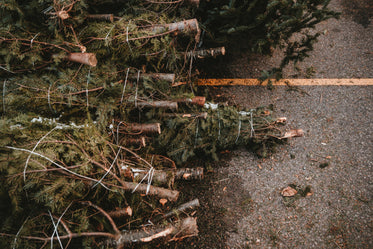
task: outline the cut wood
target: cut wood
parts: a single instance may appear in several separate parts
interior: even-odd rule
[[[167,117],[174,117],[191,118],[195,118],[206,119],[208,115],[208,113],[206,112],[201,112],[203,113],[190,114],[174,113],[166,113],[162,114],[162,116]]]
[[[119,208],[113,211],[108,212],[109,216],[113,218],[118,218],[126,216],[132,216],[133,212],[131,207],[129,205],[128,207],[120,209]]]
[[[296,129],[292,130],[285,132],[283,136],[280,138],[283,139],[294,137],[302,137],[304,135],[304,131],[301,129]]]
[[[139,77],[140,79],[149,78],[156,81],[161,81],[159,80],[166,81],[172,83],[174,83],[175,79],[175,74],[167,73],[141,73]],[[131,79],[137,79],[137,74],[133,74],[129,75],[130,80]]]
[[[186,53],[184,54],[188,57],[194,57],[202,59],[205,58],[211,57],[215,57],[221,55],[225,55],[225,47],[218,47],[216,48],[212,48],[200,50],[192,51]]]
[[[146,243],[160,238],[164,238],[168,237],[171,240],[176,240],[198,235],[198,230],[196,218],[188,217],[177,222],[166,226],[144,227],[138,230],[126,232],[119,234],[115,240],[108,241],[110,245],[115,245],[119,248],[124,248],[126,245],[134,243]]]
[[[129,123],[128,126],[129,131],[134,133],[138,133],[143,134],[141,133],[148,134],[161,134],[161,130],[160,123],[149,123],[145,124],[133,123]]]
[[[152,32],[157,33],[155,34],[163,33],[167,31],[175,32],[194,33],[196,33],[195,40],[199,42],[200,32],[199,25],[197,19],[188,19],[190,20],[186,20],[174,23],[159,25],[155,25],[151,28]]]
[[[146,141],[145,137],[141,136],[142,137],[125,137],[125,138],[121,140],[121,144],[124,144],[126,146],[132,145],[144,147],[146,146]]]
[[[177,169],[175,178],[177,179],[188,180],[200,180],[203,178],[204,174],[204,170],[202,167],[198,167],[196,168],[181,168]]]
[[[175,170],[174,169],[162,170],[155,170],[152,174],[153,185],[166,185],[171,188],[175,180],[199,180],[203,179],[204,169],[200,167],[196,168],[179,168]],[[121,175],[127,178],[131,178],[138,182],[145,178],[148,172],[147,170],[138,170],[134,169],[128,170],[128,168],[122,168],[121,171]]]
[[[97,61],[96,56],[94,53],[71,53],[65,58],[68,60],[74,62],[80,63],[94,67],[97,65]]]
[[[107,20],[111,22],[115,21],[114,20],[114,15],[112,14],[90,14],[86,17],[89,19],[103,20]]]
[[[179,216],[180,214],[185,212],[190,209],[193,209],[200,206],[199,199],[195,199],[193,200],[188,202],[181,205],[175,209],[163,215],[158,216],[153,219],[152,220],[153,223],[156,223],[164,219],[171,218],[169,217],[175,216]]]
[[[175,178],[175,170],[155,170],[152,175],[153,186],[154,185],[166,185],[169,187],[173,186],[173,185]],[[149,172],[147,171],[137,171],[132,172],[132,177],[136,182],[140,182],[146,175]]]
[[[206,97],[200,96],[196,96],[192,98],[186,98],[174,100],[180,103],[188,103],[200,106],[204,106],[204,105],[206,101]]]
[[[146,107],[161,108],[173,110],[177,110],[178,106],[177,102],[169,101],[158,101],[148,102],[138,101],[137,103],[137,107],[140,108]]]
[[[123,187],[125,190],[139,192],[137,193],[145,194],[153,196],[157,196],[159,198],[164,198],[169,200],[170,201],[175,201],[177,200],[179,195],[179,191],[167,189],[165,188],[152,186],[147,184],[140,184],[129,182],[125,182],[125,187]]]

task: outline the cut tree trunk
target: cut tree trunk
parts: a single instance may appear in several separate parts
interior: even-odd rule
[[[199,199],[195,199],[193,200],[188,202],[181,205],[177,208],[163,215],[158,216],[153,219],[152,220],[153,223],[156,223],[164,219],[170,218],[170,217],[174,216],[178,216],[182,213],[184,213],[189,209],[193,209],[200,206]]]
[[[156,239],[163,238],[170,238],[170,240],[179,240],[184,238],[198,235],[198,230],[196,218],[188,217],[177,222],[166,226],[144,227],[141,229],[127,232],[119,234],[115,240],[108,241],[109,244],[118,246],[116,248],[123,248],[128,245],[134,243],[145,243],[150,242]]]
[[[97,61],[96,56],[94,53],[71,53],[65,58],[68,60],[74,62],[80,63],[94,67],[97,65]]]
[[[204,174],[204,170],[202,167],[198,167],[196,168],[181,168],[177,169],[175,178],[177,179],[188,180],[199,180],[203,179]]]
[[[221,55],[225,55],[226,49],[225,51],[225,47],[219,47],[217,48],[213,48],[200,50],[192,51],[185,53],[187,57],[194,57],[202,59],[205,58],[211,57],[215,57]]]
[[[137,107],[139,108],[148,107],[157,108],[161,108],[173,110],[177,110],[178,106],[177,102],[167,101],[160,101],[146,102],[138,101],[137,103]]]
[[[206,119],[208,115],[208,113],[207,112],[203,112],[201,113],[193,114],[189,114],[173,113],[166,113],[162,114],[162,116],[167,117],[176,117],[189,118],[193,118]]]
[[[140,79],[149,78],[156,81],[160,81],[161,80],[166,81],[172,83],[174,83],[175,79],[175,74],[167,73],[141,73],[139,77]],[[128,77],[131,79],[137,79],[137,75],[136,74],[132,74]]]
[[[174,169],[164,170],[155,170],[152,176],[152,180],[154,184],[161,185],[166,185],[171,188],[175,180],[199,180],[203,179],[204,173],[204,169],[200,167],[197,168],[179,168],[175,171]],[[127,178],[131,178],[138,182],[139,182],[147,175],[148,171],[146,170],[137,171],[125,168],[121,170],[121,175]]]
[[[294,137],[302,137],[304,135],[304,131],[301,129],[296,129],[292,130],[285,132],[283,136],[280,138],[283,139]]]
[[[167,189],[165,188],[157,187],[146,184],[140,184],[129,182],[125,182],[125,186],[124,188],[125,190],[134,191],[143,194],[151,195],[152,196],[156,196],[159,198],[164,198],[169,200],[170,201],[175,201],[177,200],[179,195],[179,191]]]
[[[206,99],[206,97],[200,96],[196,96],[192,98],[187,98],[174,100],[180,103],[189,103],[195,105],[197,105],[203,107],[205,103]]]
[[[130,123],[128,126],[129,131],[133,133],[148,134],[161,134],[161,130],[160,123],[150,123],[146,124]]]
[[[120,209],[117,209],[113,211],[108,212],[109,216],[113,218],[118,218],[128,216],[132,216],[133,212],[131,207],[129,205],[128,207]]]
[[[103,20],[107,20],[111,22],[115,21],[114,20],[114,15],[112,14],[90,14],[86,17],[89,19]]]
[[[153,32],[157,34],[166,32],[167,31],[181,32],[188,33],[196,33],[195,40],[199,41],[200,36],[200,32],[199,25],[197,19],[188,19],[190,20],[186,20],[174,23],[159,25],[155,25],[151,28]]]
[[[145,147],[146,145],[146,141],[145,137],[141,136],[142,137],[125,137],[125,138],[121,140],[121,144],[125,144],[123,145],[127,146],[131,145]]]

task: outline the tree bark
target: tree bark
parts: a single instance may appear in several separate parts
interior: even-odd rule
[[[162,116],[167,117],[176,117],[189,118],[193,118],[206,119],[208,115],[208,113],[206,112],[201,112],[203,113],[191,114],[174,113],[166,113],[162,114]]]
[[[120,209],[117,209],[113,211],[108,212],[109,216],[113,218],[118,218],[126,216],[132,216],[133,212],[132,213],[132,209],[129,205],[128,207]]]
[[[135,133],[148,134],[161,134],[161,130],[160,123],[139,124],[137,123],[130,123],[129,125],[128,123],[128,128],[131,132]]]
[[[205,103],[206,99],[206,97],[200,96],[196,96],[192,98],[176,99],[178,100],[174,100],[181,103],[188,103],[196,105],[203,107]]]
[[[197,19],[188,19],[190,20],[186,20],[174,23],[159,25],[155,25],[151,28],[154,33],[159,34],[157,33],[162,33],[168,31],[180,32],[189,33],[196,33],[195,40],[199,41],[200,36],[200,32],[199,25]]]
[[[177,169],[175,178],[177,179],[188,180],[199,180],[203,179],[204,175],[204,170],[202,167],[198,167],[196,168],[181,168]]]
[[[141,229],[133,231],[122,233],[114,240],[109,240],[108,244],[117,246],[117,248],[124,248],[126,245],[134,243],[146,243],[152,241],[156,239],[169,237],[174,236],[171,240],[182,239],[184,238],[198,235],[198,229],[196,220],[197,218],[189,217],[174,223],[176,224],[170,224],[166,226],[159,226],[148,228],[145,227]]]
[[[112,14],[90,14],[86,17],[89,19],[103,20],[107,20],[111,22],[115,21],[114,20],[114,15]]]
[[[296,129],[292,130],[285,132],[283,136],[280,138],[283,139],[294,137],[302,137],[304,135],[304,131],[301,129]]]
[[[150,78],[157,81],[163,80],[169,82],[174,83],[175,79],[175,74],[165,73],[141,73],[140,75],[140,79],[149,78]],[[133,74],[128,77],[131,79],[137,79],[137,75]]]
[[[177,110],[178,106],[177,102],[167,101],[160,101],[146,102],[138,101],[137,103],[137,107],[139,108],[146,107],[161,108],[173,110]]]
[[[221,55],[225,55],[226,49],[225,51],[225,47],[218,47],[216,48],[212,48],[200,50],[192,51],[185,53],[187,57],[196,57],[201,59],[211,57],[215,57]]]
[[[185,212],[189,209],[193,209],[200,206],[199,199],[195,199],[193,200],[188,202],[181,205],[177,208],[163,215],[157,216],[153,219],[152,220],[153,223],[156,223],[164,219],[166,219],[173,216],[177,216],[180,214]]]
[[[67,60],[80,63],[94,67],[97,65],[97,61],[96,56],[94,53],[70,53],[66,58]]]

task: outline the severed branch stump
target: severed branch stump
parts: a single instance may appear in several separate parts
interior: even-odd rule
[[[179,221],[175,223],[164,226],[144,227],[138,230],[122,233],[116,236],[116,238],[108,240],[108,244],[117,246],[117,248],[125,248],[127,245],[135,243],[145,243],[150,242],[156,239],[165,238],[169,238],[169,241],[174,240],[179,240],[188,237],[197,236],[198,234],[197,218],[189,217]]]

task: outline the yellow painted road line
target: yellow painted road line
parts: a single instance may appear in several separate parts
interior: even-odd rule
[[[271,79],[272,85],[285,86],[283,85],[298,86],[326,86],[330,85],[347,86],[362,86],[373,85],[373,78],[363,78],[359,79],[284,79],[277,81]],[[257,79],[198,79],[197,85],[204,86],[233,86],[237,85],[246,86],[253,86],[260,85],[264,86],[268,84],[268,80],[262,82]]]

